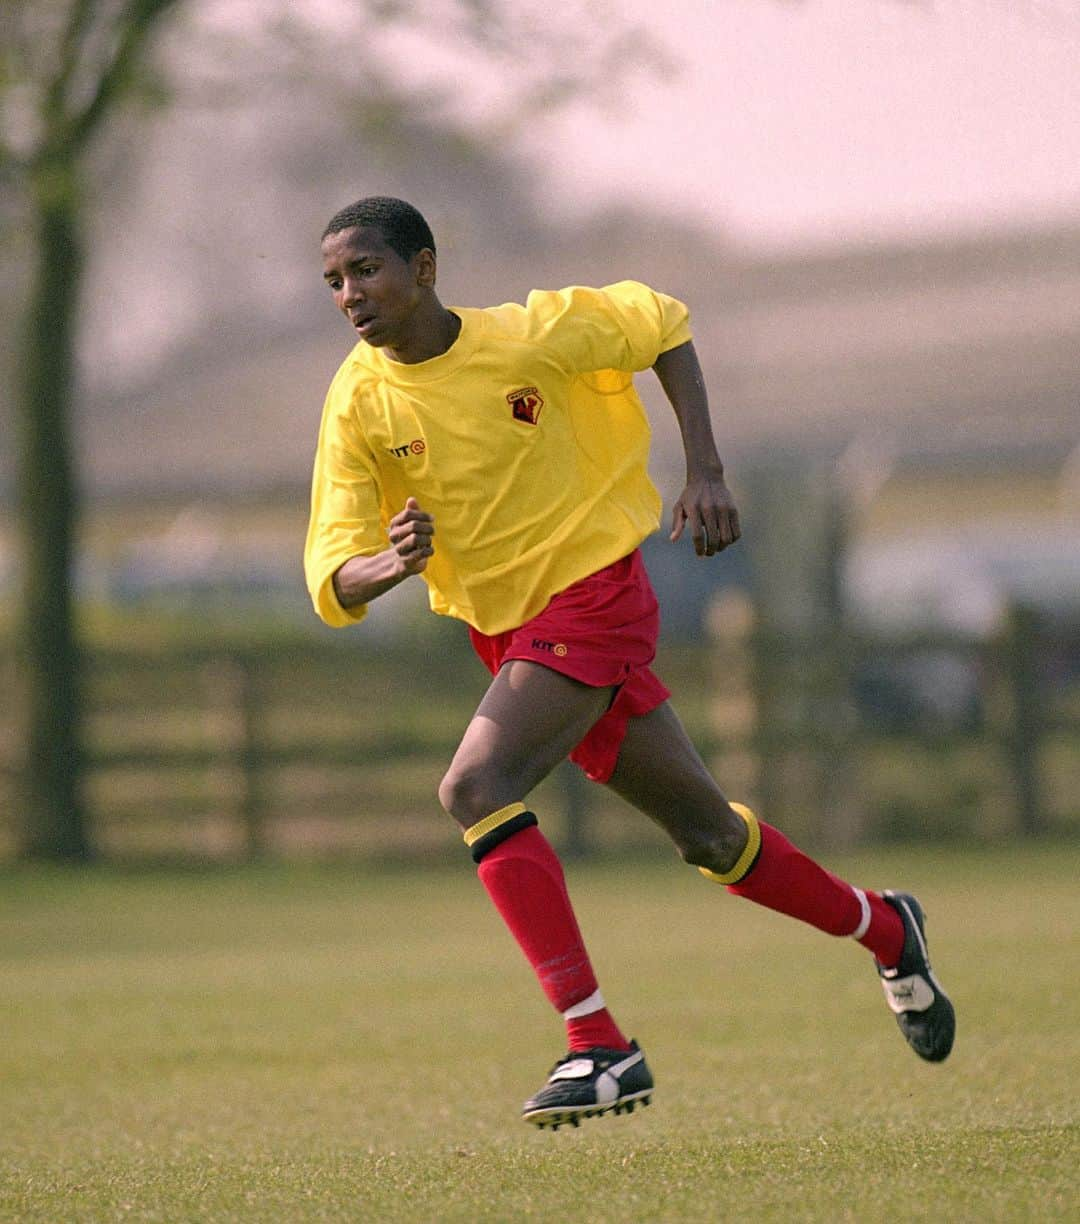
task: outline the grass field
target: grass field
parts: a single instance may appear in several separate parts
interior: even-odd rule
[[[1034,850],[879,854],[830,864],[868,885],[910,885],[925,901],[935,965],[959,1008],[958,1046],[948,1064],[929,1067],[909,1053],[887,1012],[866,953],[729,897],[674,861],[574,867],[568,875],[613,1010],[646,1047],[659,1086],[651,1109],[550,1134],[521,1124],[516,1112],[562,1049],[561,1029],[466,865],[434,871],[275,867],[198,872],[8,872],[0,877],[0,1219],[18,1221],[597,1221],[1080,1220],[1080,909],[1075,845]]]

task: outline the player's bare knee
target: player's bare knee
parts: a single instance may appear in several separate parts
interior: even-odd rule
[[[438,796],[441,806],[465,828],[477,818],[469,819],[467,810],[470,806],[468,794],[470,787],[466,774],[452,764],[438,785]]]
[[[521,797],[513,794],[508,798],[509,789],[507,783],[487,763],[461,766],[452,763],[439,785],[438,794],[440,803],[462,828],[466,829],[508,802]]]
[[[709,819],[680,831],[676,839],[676,845],[683,860],[689,864],[722,874],[730,870],[738,860],[746,845],[747,833],[745,822],[725,804],[723,811],[711,813]]]

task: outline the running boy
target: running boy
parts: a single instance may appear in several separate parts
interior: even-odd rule
[[[323,278],[360,340],[334,377],[326,401],[315,463],[305,571],[314,606],[328,624],[359,623],[369,602],[415,574],[427,583],[432,611],[466,621],[474,647],[493,677],[439,787],[440,802],[461,827],[482,882],[567,1027],[569,1052],[523,1109],[525,1120],[552,1127],[648,1101],[654,1083],[641,1050],[627,1038],[604,1002],[571,906],[559,861],[523,800],[566,755],[663,827],[685,861],[732,892],[837,936],[850,936],[872,952],[886,998],[907,1041],[924,1060],[941,1061],[952,1049],[954,1010],[929,968],[921,907],[911,895],[857,889],[823,869],[745,807],[725,800],[667,701],[670,693],[650,669],[658,631],[658,608],[637,547],[657,527],[661,501],[646,472],[650,428],[633,386],[633,372],[653,368],[679,421],[688,479],[674,505],[671,540],[689,529],[697,555],[709,558],[739,539],[739,520],[714,443],[704,385],[683,304],[635,282],[530,294],[526,305],[445,309],[436,293],[436,246],[424,217],[404,201],[374,196],[345,208],[331,219],[322,238]]]

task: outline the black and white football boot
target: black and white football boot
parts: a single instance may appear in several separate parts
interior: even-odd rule
[[[900,916],[906,934],[900,964],[890,969],[876,962],[886,999],[907,1042],[918,1055],[929,1062],[943,1061],[952,1049],[955,1033],[955,1012],[952,1004],[931,970],[925,938],[925,917],[919,902],[912,895],[888,890],[881,894]]]
[[[597,1047],[570,1053],[556,1064],[544,1086],[523,1106],[523,1119],[542,1128],[549,1125],[554,1130],[565,1124],[577,1127],[582,1119],[609,1113],[633,1112],[636,1104],[649,1105],[654,1082],[642,1052],[635,1041],[629,1051]]]

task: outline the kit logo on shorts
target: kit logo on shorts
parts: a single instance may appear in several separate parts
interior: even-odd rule
[[[416,439],[408,443],[400,446],[387,448],[390,454],[398,458],[402,458],[408,455],[420,455],[426,452],[426,442],[422,439]]]
[[[533,649],[550,653],[558,657],[565,657],[568,653],[568,647],[562,643],[554,643],[549,641],[538,639],[532,639],[531,645]]]
[[[545,401],[536,387],[530,386],[509,393],[506,398],[512,409],[514,419],[536,426],[540,411]]]

